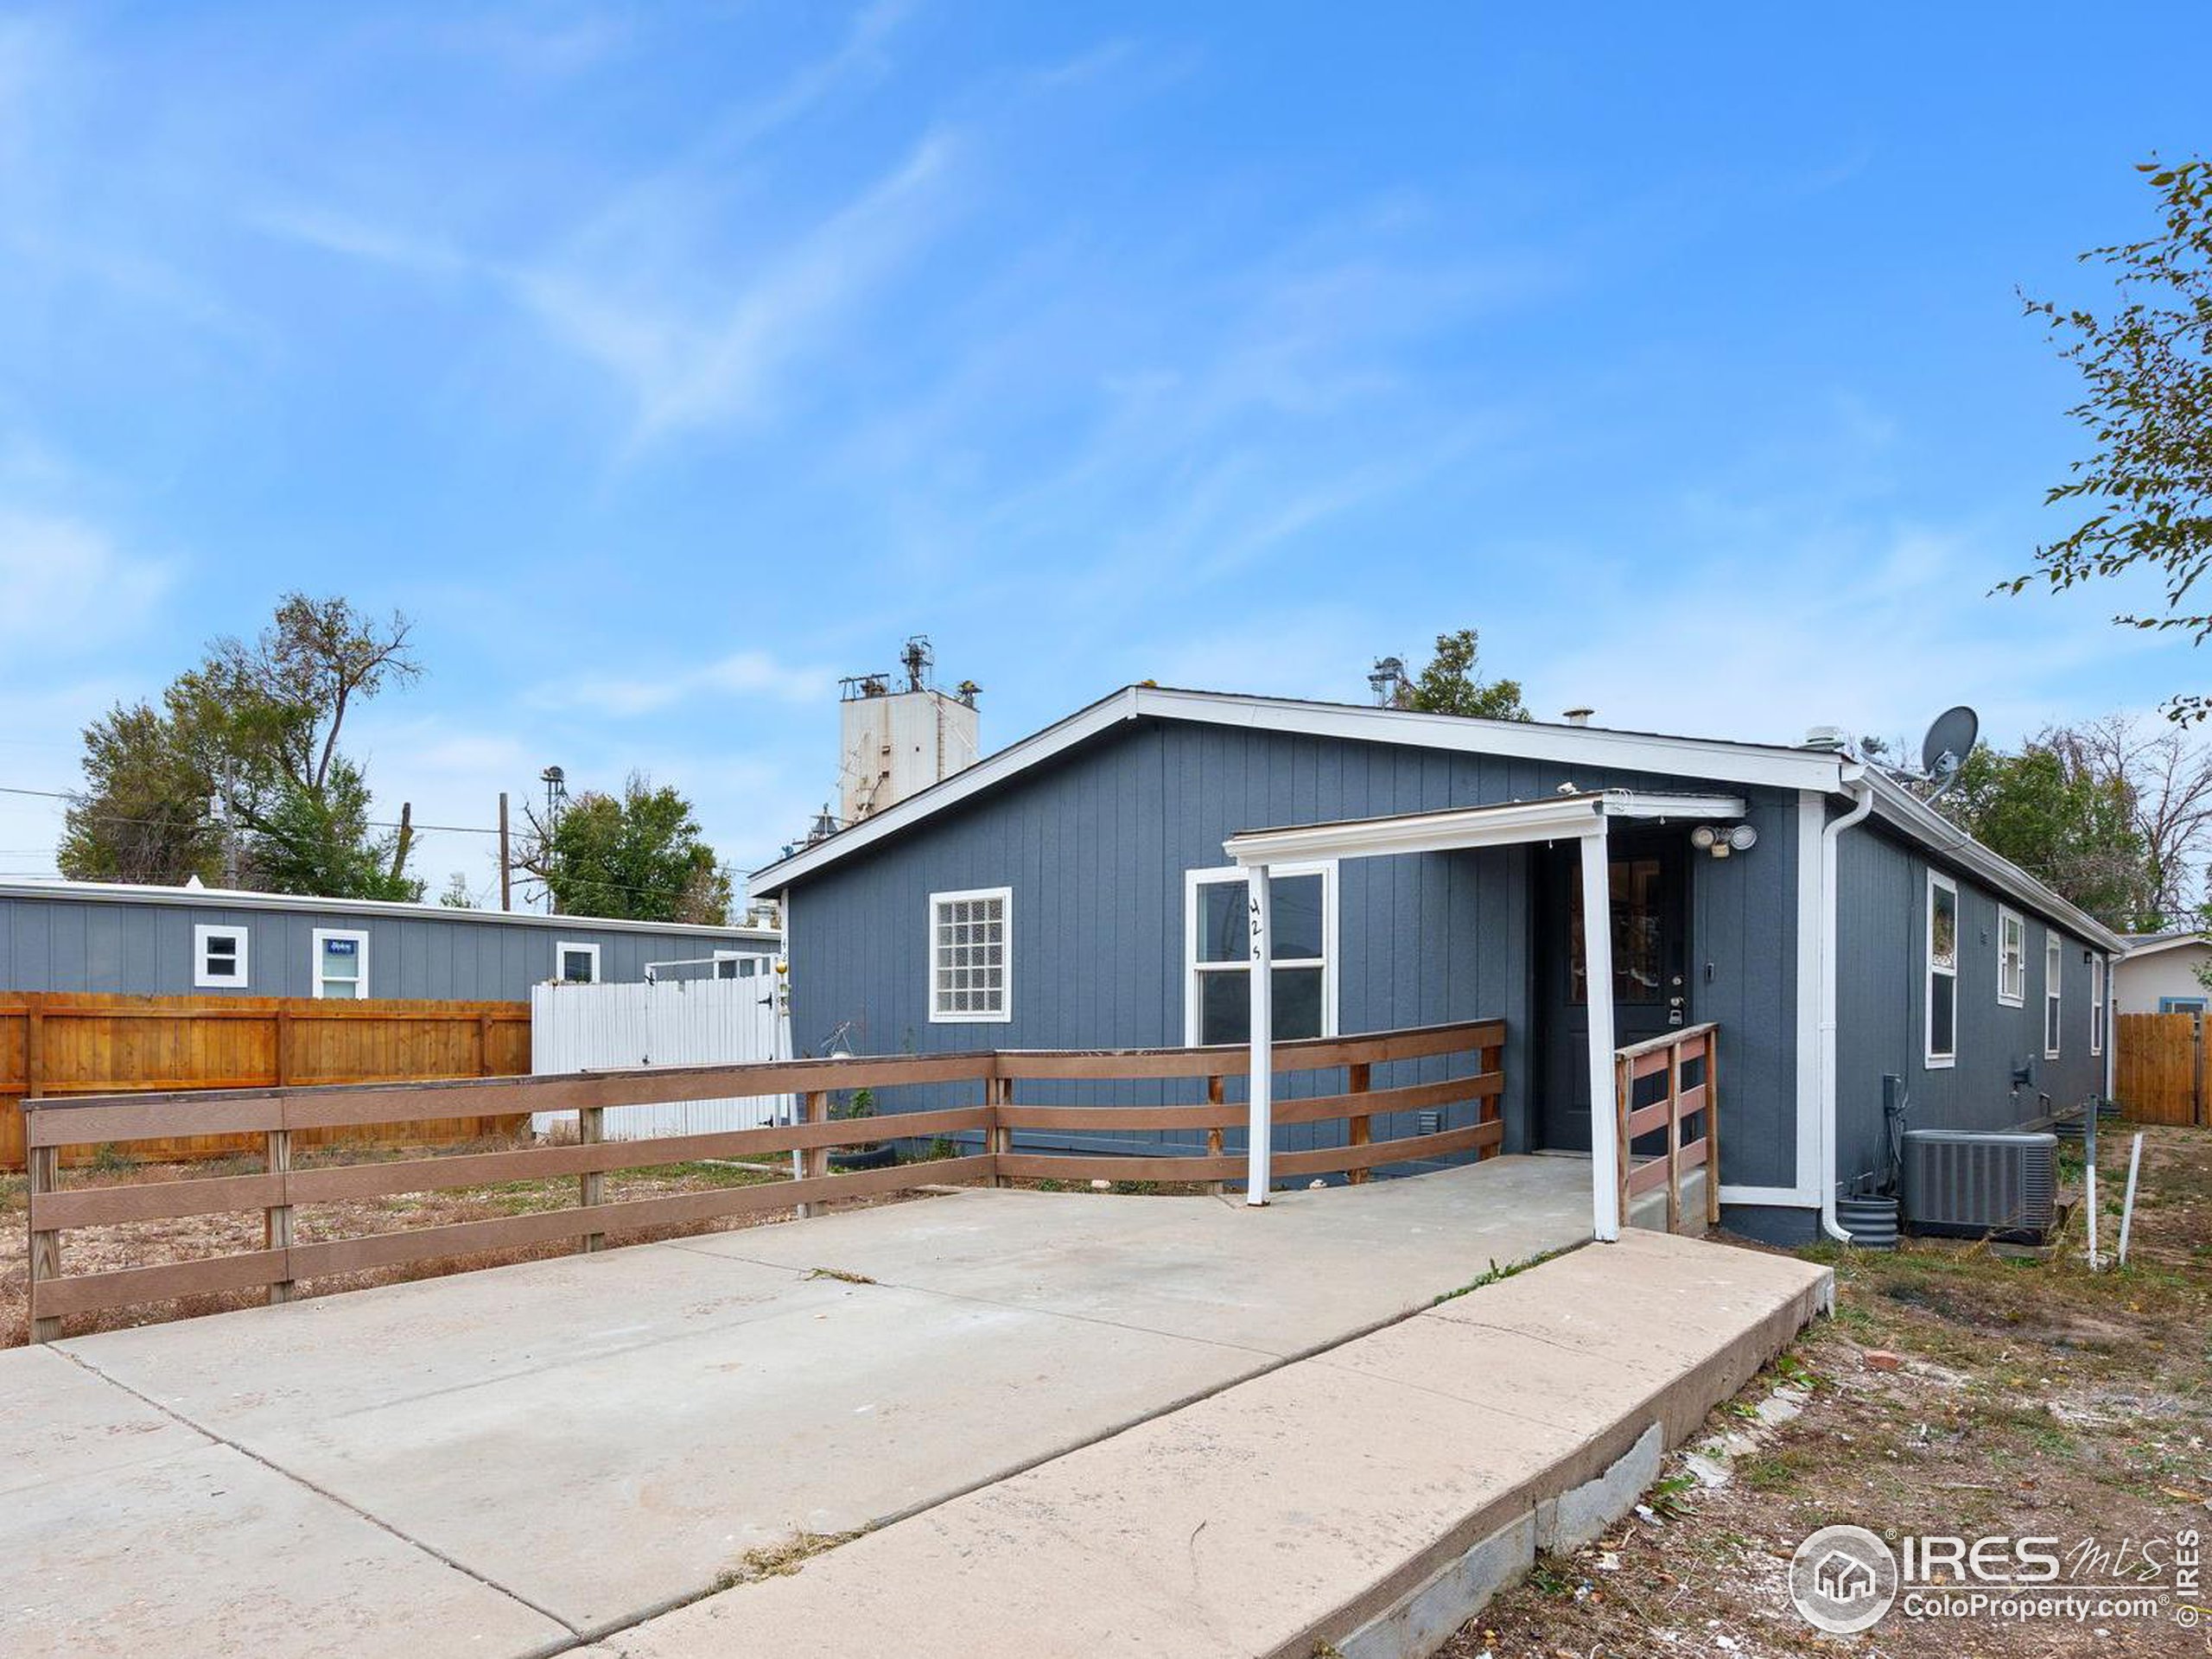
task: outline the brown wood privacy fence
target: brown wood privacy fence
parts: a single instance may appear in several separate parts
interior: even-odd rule
[[[575,1239],[589,1252],[611,1236],[698,1224],[739,1214],[960,1181],[1097,1178],[1214,1181],[1241,1176],[1245,1160],[1219,1151],[1219,1133],[1243,1122],[1244,1107],[1223,1102],[1223,1079],[1241,1071],[1245,1049],[1217,1047],[1168,1050],[1000,1052],[782,1062],[393,1086],[285,1089],[29,1103],[30,1312],[35,1342],[58,1338],[67,1317],[183,1296],[265,1288],[271,1302],[288,1301],[302,1280]],[[1363,1174],[1380,1164],[1499,1148],[1503,1022],[1491,1020],[1275,1046],[1281,1072],[1345,1071],[1343,1092],[1274,1104],[1277,1124],[1346,1119],[1346,1145],[1275,1155],[1278,1175]],[[577,1144],[307,1168],[291,1163],[297,1137],[357,1127],[569,1110],[577,1113]],[[294,1214],[301,1206],[493,1183],[571,1177],[578,1179],[577,1204],[563,1209],[311,1243],[296,1237]],[[178,1263],[68,1274],[63,1245],[67,1230],[260,1209],[265,1213],[263,1249]],[[58,1154],[66,1147],[173,1137],[184,1124],[200,1135],[254,1135],[266,1154],[263,1172],[134,1185],[60,1186]],[[980,1134],[982,1154],[832,1174],[829,1150],[855,1141],[855,1121],[830,1119],[832,1091],[975,1084],[976,1103],[887,1115],[860,1132],[912,1138]],[[804,1101],[802,1122],[760,1128],[618,1141],[603,1140],[603,1112],[610,1107],[677,1100],[788,1094]],[[789,1182],[610,1201],[604,1190],[607,1173],[703,1158],[749,1158],[798,1153],[803,1173]],[[1205,1129],[1211,1150],[1202,1156],[1122,1157],[1014,1152],[1011,1136],[1021,1130]],[[1018,1097],[1025,1080],[1135,1078],[1203,1081],[1205,1102],[1166,1107],[1033,1106]],[[1472,1055],[1471,1076],[1379,1090],[1368,1087],[1375,1064]],[[1430,1133],[1375,1141],[1373,1116],[1471,1103],[1474,1122]]]
[[[1626,1225],[1633,1198],[1662,1187],[1667,1192],[1667,1230],[1677,1230],[1681,1220],[1681,1178],[1687,1171],[1704,1166],[1707,1227],[1719,1224],[1717,1026],[1710,1022],[1681,1028],[1615,1051],[1620,1219]],[[1656,1149],[1639,1154],[1637,1147],[1661,1141]],[[1685,1074],[1694,1070],[1696,1081],[1686,1084]],[[1636,1103],[1643,1096],[1656,1096],[1646,1103]],[[1656,1080],[1655,1088],[1643,1088],[1646,1080]]]
[[[0,1169],[22,1170],[26,1163],[22,1099],[145,1091],[171,1097],[172,1091],[508,1076],[530,1070],[530,1009],[523,1001],[346,1001],[217,995],[158,997],[68,993],[0,993]],[[168,1131],[138,1137],[131,1154],[144,1161],[194,1160],[263,1151],[260,1137],[195,1130],[183,1110],[175,1109]],[[514,1133],[521,1125],[516,1116],[472,1112],[406,1125],[404,1139],[420,1145]],[[391,1126],[365,1122],[305,1133],[300,1145],[339,1141],[390,1143],[404,1137]],[[73,1152],[79,1160],[93,1155],[88,1145]]]
[[[2114,1096],[2130,1119],[2157,1123],[2202,1125],[2212,1112],[2212,1075],[2208,1075],[2208,1047],[2198,1016],[2190,1014],[2133,1014],[2117,1016]]]

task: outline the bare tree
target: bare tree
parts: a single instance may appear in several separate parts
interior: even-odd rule
[[[2212,859],[2212,750],[2167,722],[2151,724],[2132,715],[2117,713],[2069,727],[2055,728],[2037,740],[2090,775],[2122,785],[2144,851],[2143,889],[2152,925],[2171,925],[2196,912],[2205,895],[2205,867]]]

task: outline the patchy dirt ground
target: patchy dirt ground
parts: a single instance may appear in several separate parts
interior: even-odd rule
[[[1808,1251],[1837,1268],[1838,1316],[1815,1326],[1780,1363],[1713,1415],[1707,1433],[1743,1437],[1726,1484],[1708,1488],[1678,1454],[1630,1522],[1572,1558],[1541,1558],[1531,1579],[1494,1601],[1442,1650],[1452,1659],[1715,1654],[1735,1659],[1819,1653],[1919,1659],[2102,1654],[2160,1656],[2212,1653],[2212,1615],[2192,1630],[2164,1619],[2012,1623],[1890,1616],[1858,1637],[1825,1637],[1799,1618],[1788,1596],[1787,1566],[1796,1542],[1824,1524],[1853,1522],[1895,1541],[1904,1534],[2037,1535],[2117,1546],[2196,1527],[2212,1543],[2212,1131],[2148,1129],[2129,1268],[2092,1277],[2084,1264],[2085,1217],[2078,1208],[2053,1260],[2021,1259],[1984,1246],[1920,1243],[1891,1255]],[[2107,1129],[2100,1142],[2101,1242],[2109,1251],[2116,1230],[2128,1137]],[[2212,1605],[2212,1566],[2197,1602]]]
[[[577,1202],[577,1179],[572,1176],[297,1207],[294,1226],[299,1242],[366,1236],[566,1207]],[[65,1271],[74,1274],[190,1260],[262,1248],[264,1215],[255,1211],[69,1230],[62,1242]],[[27,1189],[22,1176],[0,1177],[0,1348],[28,1340]],[[778,1167],[691,1162],[611,1173],[605,1178],[607,1201],[655,1197],[739,1185],[773,1184],[789,1178]],[[573,1243],[557,1242],[540,1246],[449,1257],[373,1271],[302,1281],[303,1294],[317,1295],[573,1253]],[[181,1298],[70,1319],[67,1329],[73,1336],[262,1304],[264,1294],[253,1291]],[[122,1160],[66,1171],[65,1187],[148,1183],[259,1172],[258,1160],[239,1160],[136,1166]],[[626,1244],[751,1227],[788,1218],[790,1211],[774,1209],[696,1225],[620,1235],[613,1242]],[[922,1196],[909,1192],[837,1201],[827,1209],[861,1208]],[[316,1154],[314,1162],[359,1162],[378,1154],[353,1149]],[[438,1147],[440,1154],[512,1149],[512,1142]]]

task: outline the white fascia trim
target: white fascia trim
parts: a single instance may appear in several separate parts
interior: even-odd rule
[[[1839,788],[1844,758],[1832,752],[1758,747],[1713,741],[1524,722],[1485,721],[1378,708],[1325,704],[1137,686],[1127,688],[827,839],[752,874],[749,892],[766,895],[1124,721],[1143,717],[1560,763],[1565,766],[1710,779],[1724,785]]]
[[[1955,863],[1985,886],[2014,899],[2047,922],[2056,921],[2067,931],[2107,951],[2126,950],[2125,938],[2087,914],[2012,863],[1990,850],[1878,771],[1868,767],[1865,779],[1873,786],[1876,815],[1905,832],[1929,851]]]
[[[1533,842],[1596,832],[1600,817],[1652,820],[1743,817],[1746,805],[1740,798],[1606,791],[1361,820],[1243,832],[1224,841],[1224,852],[1238,865],[1405,855]]]
[[[2119,959],[2122,961],[2133,960],[2181,947],[2192,945],[2212,946],[2212,939],[2201,933],[2188,933],[2155,939],[2138,944],[2126,944]]]
[[[272,911],[297,916],[372,917],[482,925],[513,925],[581,931],[628,931],[749,942],[776,947],[784,937],[780,931],[506,911],[454,908],[436,905],[340,899],[212,888],[54,880],[0,882],[0,898],[178,906],[217,911]]]
[[[1719,1202],[1725,1205],[1755,1205],[1794,1208],[1818,1208],[1817,1199],[1794,1187],[1764,1185],[1732,1185],[1723,1182],[1719,1188]]]

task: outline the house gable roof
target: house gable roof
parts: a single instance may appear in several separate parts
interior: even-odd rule
[[[1378,707],[1137,685],[1122,689],[873,816],[753,873],[749,887],[755,894],[772,894],[1129,721],[1149,718],[1521,759],[1721,783],[1841,793],[1846,782],[1867,781],[1874,789],[1876,815],[1909,839],[2104,950],[2124,950],[2122,938],[2021,869],[1976,842],[1893,780],[1837,751],[1542,722],[1484,720]]]
[[[1697,778],[1732,784],[1834,790],[1845,760],[1836,753],[1548,723],[1484,720],[1361,705],[1337,704],[1138,685],[1125,688],[887,809],[753,874],[751,890],[771,893],[1126,722],[1152,718]]]
[[[2212,948],[2212,939],[2198,930],[2191,929],[2161,935],[2123,936],[2126,960],[2164,952],[2179,947],[2196,945]]]

